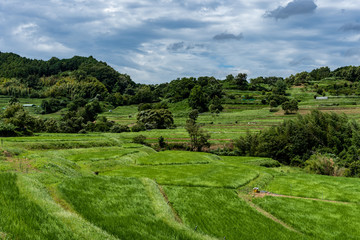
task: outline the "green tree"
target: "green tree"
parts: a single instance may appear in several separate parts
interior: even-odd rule
[[[19,103],[19,100],[15,97],[11,97],[10,101],[9,99],[9,103],[10,105],[14,104]]]
[[[216,96],[211,100],[210,104],[209,109],[211,113],[219,113],[223,110],[223,106],[222,106],[220,98],[217,96]]]
[[[286,81],[281,80],[277,80],[279,81],[276,81],[275,85],[272,89],[273,94],[278,95],[285,95],[286,93],[287,86],[285,82]]]
[[[16,131],[24,135],[32,135],[32,131],[38,132],[36,131],[41,131],[43,125],[42,120],[36,118],[32,116],[24,109],[22,105],[18,103],[13,103],[15,104],[8,105],[8,106],[5,110],[2,115],[3,120],[5,124],[11,124],[15,126],[16,127]]]
[[[234,79],[236,86],[237,84],[238,89],[242,90],[246,90],[248,87],[249,83],[247,81],[247,74],[245,73],[239,73]]]
[[[198,109],[200,113],[201,112],[206,112],[208,109],[208,104],[209,102],[207,97],[204,93],[202,88],[200,85],[196,85],[191,91],[188,99],[189,103],[189,106],[193,109]]]
[[[0,136],[3,137],[13,137],[18,135],[18,132],[16,132],[16,126],[10,123],[5,123],[1,121],[0,122]]]
[[[164,138],[161,136],[158,138],[158,143],[160,148],[162,148],[166,147],[166,143]]]
[[[189,118],[193,120],[195,123],[199,115],[199,113],[198,109],[194,109],[190,111],[189,114]]]
[[[282,108],[285,112],[285,114],[288,114],[293,113],[297,111],[298,111],[298,101],[294,99],[292,99],[292,100],[284,102],[283,104],[282,102]]]
[[[147,109],[149,110],[140,111],[137,116],[137,124],[142,125],[144,125],[146,129],[163,129],[170,128],[174,126],[174,122],[172,113],[167,109]]]
[[[210,143],[208,141],[210,138],[210,134],[209,134],[204,130],[200,127],[200,125],[196,123],[193,119],[188,119],[186,123],[185,129],[186,129],[190,137],[190,139],[191,149],[199,152],[201,151],[203,147],[210,147]]]

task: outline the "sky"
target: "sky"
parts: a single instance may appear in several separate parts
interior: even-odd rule
[[[47,60],[54,56],[60,58],[70,58],[74,56],[92,56],[100,61],[104,61],[121,73],[129,74],[136,83],[156,84],[184,77],[212,76],[223,80],[228,74],[247,73],[249,78],[261,76],[279,76],[283,77],[324,66],[328,66],[333,70],[341,66],[360,65],[360,7],[359,0],[245,0],[69,0],[0,0],[0,52],[13,52],[28,58]]]

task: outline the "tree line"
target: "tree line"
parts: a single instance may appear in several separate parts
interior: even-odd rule
[[[345,114],[325,113],[315,110],[307,115],[297,115],[296,119],[292,120],[286,120],[278,126],[274,126],[257,134],[248,133],[244,136],[240,137],[234,141],[237,155],[242,155],[268,157],[275,159],[284,164],[288,165],[306,167],[313,171],[323,174],[332,175],[360,176],[360,125],[353,120],[349,120]]]

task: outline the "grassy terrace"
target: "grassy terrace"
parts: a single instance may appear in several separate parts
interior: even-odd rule
[[[339,239],[343,236],[347,239],[354,239],[358,238],[359,224],[356,217],[360,214],[359,204],[359,179],[347,178],[336,178],[307,174],[300,169],[282,166],[277,168],[265,168],[260,165],[272,159],[245,157],[221,157],[205,153],[173,151],[156,152],[150,148],[135,144],[121,134],[43,134],[33,137],[3,138],[0,165],[0,237],[6,239],[225,239],[307,239]],[[262,197],[249,193],[255,186],[275,194]],[[39,148],[45,144],[47,149]]]
[[[262,167],[272,159],[245,157],[221,157],[205,153],[174,151],[157,152],[148,147],[132,143],[132,138],[141,134],[147,136],[147,143],[155,143],[161,135],[168,142],[189,142],[189,137],[184,127],[189,109],[186,102],[169,104],[178,128],[116,134],[110,133],[66,134],[37,134],[31,137],[2,138],[0,156],[0,239],[359,239],[360,181],[354,178],[339,178],[307,174],[301,169],[284,166],[273,168]],[[248,131],[257,132],[280,123],[285,119],[294,119],[297,115],[284,115],[282,111],[270,112],[269,107],[260,103],[261,92],[251,93],[257,100],[243,100],[243,96],[250,93],[234,90],[227,90],[235,99],[225,98],[224,111],[217,116],[209,113],[200,114],[198,120],[211,135],[211,143],[219,146],[227,143]],[[327,100],[314,100],[315,92],[297,87],[287,92],[301,101],[299,113],[304,115],[313,109],[347,114],[349,118],[358,121],[360,114],[360,99],[352,97],[331,97]],[[137,105],[105,110],[101,115],[122,124],[133,125],[136,121]],[[29,103],[40,105],[42,99],[20,99],[20,103]],[[253,186],[270,193],[252,194]],[[61,118],[61,112],[39,116]],[[0,107],[5,107],[9,99],[1,97]],[[28,108],[31,113],[37,115],[36,108]]]

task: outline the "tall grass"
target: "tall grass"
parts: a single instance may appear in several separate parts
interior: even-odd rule
[[[164,221],[156,217],[151,201],[147,194],[145,187],[138,179],[124,178],[87,177],[83,178],[70,179],[61,184],[59,188],[66,200],[72,205],[74,209],[90,222],[121,239],[189,239],[188,235],[171,227]]]
[[[120,169],[103,173],[109,175],[114,176],[131,177],[156,179],[157,183],[168,185],[194,186],[214,187],[237,188],[244,185],[259,175],[259,172],[251,167],[247,166],[238,167],[222,164],[202,164],[180,165],[136,166],[124,166]]]
[[[289,174],[284,176],[277,176],[268,186],[266,190],[274,193],[288,195],[306,197],[324,199],[341,201],[352,202],[360,202],[360,178],[355,178],[335,177],[319,175],[309,174]]]
[[[150,165],[165,165],[186,164],[206,164],[214,161],[218,161],[221,160],[218,156],[206,153],[193,152],[175,151],[162,151],[164,152],[155,153],[148,156],[144,157],[138,159],[137,164]]]
[[[164,188],[168,196],[171,203],[185,224],[191,228],[201,233],[208,234],[219,239],[303,239],[300,235],[287,229],[279,224],[265,217],[253,209],[237,196],[236,192],[232,190],[207,188],[194,188],[166,186]]]
[[[360,224],[359,220],[360,208],[359,204],[342,204],[309,200],[284,198],[278,197],[266,197],[262,199],[259,198],[254,200],[261,207],[302,232],[316,239],[359,239],[360,231]]]
[[[36,239],[74,239],[74,236],[70,230],[60,221],[51,215],[48,214],[43,208],[27,198],[22,196],[17,185],[17,175],[9,173],[0,173],[0,221],[1,231],[3,231],[5,235],[11,239],[27,239],[31,240]]]

